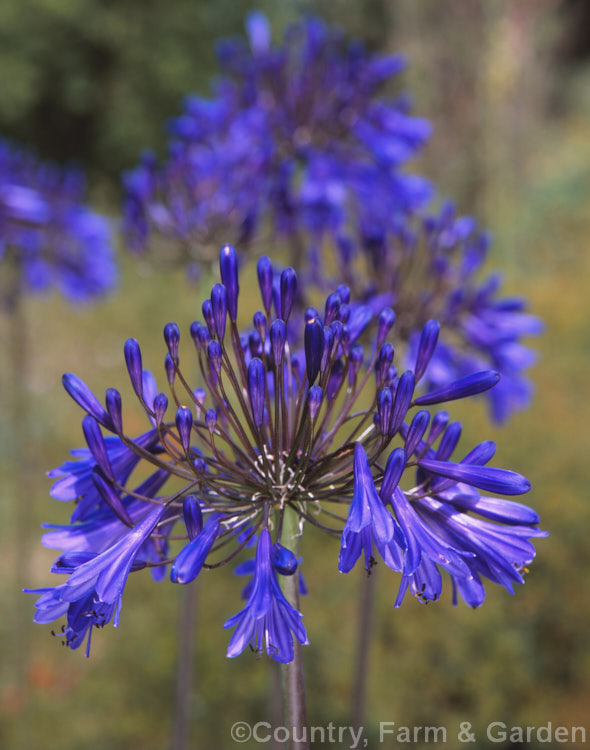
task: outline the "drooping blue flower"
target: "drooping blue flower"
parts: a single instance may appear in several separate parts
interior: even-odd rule
[[[344,573],[349,572],[357,561],[362,551],[365,556],[365,566],[368,572],[374,563],[373,544],[387,565],[398,572],[402,569],[403,553],[406,543],[398,524],[387,510],[375,487],[367,456],[361,443],[357,442],[355,446],[354,459],[354,491],[347,522],[343,528],[339,564],[339,570]]]
[[[62,631],[65,644],[76,650],[88,634],[87,656],[89,655],[92,626],[102,627],[115,616],[114,623],[117,627],[123,591],[128,576],[135,564],[137,569],[144,566],[143,562],[136,563],[138,554],[164,514],[166,507],[160,504],[101,554],[78,555],[78,564],[63,569],[70,575],[65,583],[53,589],[30,590],[26,593],[41,593],[36,603],[35,622],[45,623],[67,614],[67,624]]]
[[[10,309],[17,303],[21,294],[40,293],[52,288],[56,289],[72,302],[87,302],[110,291],[116,282],[117,272],[108,221],[85,206],[85,185],[81,174],[76,170],[39,162],[33,154],[0,139],[0,279],[0,306]]]
[[[255,652],[261,653],[264,649],[276,662],[287,663],[293,660],[293,636],[304,646],[308,643],[307,635],[303,625],[301,613],[292,607],[283,594],[274,571],[271,553],[271,541],[268,529],[263,528],[260,533],[257,547],[252,590],[245,607],[238,613],[225,622],[224,628],[236,628],[228,646],[227,657],[237,657],[249,644]]]

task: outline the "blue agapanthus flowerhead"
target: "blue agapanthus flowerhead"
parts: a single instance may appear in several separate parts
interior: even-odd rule
[[[21,294],[42,292],[50,288],[56,288],[73,302],[84,302],[108,292],[116,281],[116,269],[109,226],[105,218],[93,212],[84,205],[85,184],[81,174],[75,170],[38,162],[32,154],[0,140],[0,305],[10,308],[15,304]]]
[[[405,362],[415,361],[425,323],[431,318],[440,322],[440,334],[424,380],[432,388],[441,387],[475,370],[491,368],[503,374],[500,383],[488,393],[491,415],[496,422],[503,422],[515,411],[527,407],[533,388],[524,371],[535,362],[535,354],[521,342],[523,338],[540,334],[543,329],[542,321],[527,312],[527,300],[519,296],[503,296],[501,289],[501,276],[496,272],[484,273],[482,269],[488,256],[490,239],[471,216],[459,216],[451,203],[445,203],[437,214],[407,216],[401,221],[392,213],[389,194],[370,181],[366,184],[366,193],[349,214],[349,232],[345,235],[333,233],[332,246],[337,261],[338,277],[343,277],[357,298],[377,309],[385,303],[396,309],[397,343],[405,345]],[[309,279],[328,278],[335,259],[326,251],[323,267],[311,269]]]
[[[236,112],[231,104],[222,100],[206,100],[195,96],[186,98],[184,115],[172,123],[173,138],[169,146],[167,158],[160,165],[151,153],[146,153],[138,166],[124,175],[124,233],[129,248],[136,253],[145,253],[149,247],[155,250],[156,263],[179,264],[191,271],[196,263],[213,258],[224,238],[230,235],[236,243],[247,244],[256,232],[265,192],[268,163],[268,148],[256,112]]]
[[[242,246],[255,236],[260,242],[272,227],[288,238],[295,252],[311,250],[327,231],[343,226],[350,197],[371,179],[387,190],[397,216],[424,203],[432,190],[425,179],[403,173],[402,166],[419,149],[430,134],[430,124],[408,114],[408,99],[385,92],[405,64],[400,55],[382,56],[368,52],[360,42],[348,40],[343,33],[312,17],[288,27],[281,45],[273,46],[267,19],[258,12],[247,17],[248,38],[223,42],[218,46],[222,72],[211,99],[187,97],[182,114],[169,124],[172,138],[167,159],[159,166],[151,155],[125,177],[125,231],[130,248],[140,251],[152,245],[161,260],[170,257],[184,265],[207,258],[207,251],[229,238]]]
[[[202,305],[203,319],[190,325],[189,350],[180,346],[179,326],[170,322],[163,331],[167,349],[164,366],[170,397],[156,385],[155,377],[144,369],[138,341],[128,339],[123,350],[131,383],[149,426],[140,436],[128,434],[119,392],[108,388],[103,406],[86,385],[71,373],[64,376],[65,389],[86,413],[82,425],[87,448],[75,450],[74,458],[49,474],[56,479],[51,494],[59,500],[76,502],[71,525],[49,526],[42,542],[62,551],[52,570],[67,576],[64,584],[39,590],[35,620],[43,623],[64,616],[63,641],[76,649],[95,626],[113,620],[116,626],[127,575],[148,567],[159,581],[169,568],[171,582],[187,584],[205,568],[218,568],[255,543],[257,556],[237,569],[253,577],[245,590],[246,606],[224,624],[235,628],[227,653],[232,658],[250,645],[282,663],[293,659],[294,641],[308,643],[298,606],[282,589],[285,578],[300,572],[295,542],[308,526],[341,540],[339,561],[334,549],[334,566],[347,573],[362,555],[368,572],[378,559],[402,575],[397,605],[408,588],[423,602],[440,597],[443,571],[449,573],[453,590],[474,607],[484,599],[483,577],[511,589],[535,555],[529,539],[540,535],[537,515],[528,507],[497,496],[524,494],[531,485],[522,475],[488,465],[496,446],[484,441],[458,460],[453,458],[462,428],[442,410],[431,415],[430,407],[494,388],[500,375],[489,370],[474,373],[418,396],[416,388],[433,354],[436,323],[428,321],[413,367],[397,371],[390,336],[396,315],[387,307],[377,315],[374,338],[365,349],[358,340],[373,318],[369,307],[352,303],[348,287],[341,285],[327,297],[323,309],[296,313],[297,276],[291,267],[278,272],[266,256],[257,262],[261,304],[248,327],[238,326],[238,316],[247,314],[240,303],[237,255],[231,246],[223,246],[220,257],[221,278]],[[196,360],[200,376],[198,384],[188,379]]]

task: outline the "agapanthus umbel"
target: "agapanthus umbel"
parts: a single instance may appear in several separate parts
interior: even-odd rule
[[[339,561],[334,547],[333,562],[346,574],[362,555],[368,572],[378,559],[402,575],[396,605],[408,588],[422,602],[438,599],[442,588],[441,568],[450,575],[453,590],[474,608],[484,601],[483,577],[512,590],[535,555],[530,538],[545,535],[537,527],[538,517],[529,507],[487,493],[512,496],[528,492],[530,484],[522,475],[486,465],[494,455],[494,443],[483,442],[457,461],[452,459],[462,428],[443,411],[432,414],[425,406],[467,397],[495,386],[499,376],[494,370],[473,373],[440,389],[418,396],[414,390],[435,350],[439,324],[428,321],[412,368],[398,374],[389,337],[396,315],[387,307],[377,315],[374,340],[366,351],[357,340],[372,318],[368,306],[352,306],[346,285],[329,295],[323,312],[310,308],[298,319],[292,318],[297,276],[290,267],[277,274],[267,256],[260,259],[257,268],[262,304],[248,329],[238,328],[239,279],[236,251],[225,245],[220,256],[221,280],[202,304],[204,322],[193,322],[189,333],[194,354],[186,356],[190,371],[197,360],[202,382],[190,383],[180,354],[178,326],[170,322],[163,331],[168,350],[164,363],[171,399],[158,389],[154,376],[144,369],[139,344],[130,338],[124,346],[130,381],[148,420],[149,429],[137,438],[127,434],[118,390],[107,389],[104,408],[84,383],[71,373],[63,377],[67,391],[86,413],[82,424],[87,447],[73,452],[76,458],[50,473],[58,478],[51,491],[56,499],[78,501],[70,525],[49,527],[43,544],[63,551],[52,568],[68,578],[54,589],[41,588],[35,620],[43,623],[65,615],[64,642],[76,649],[93,627],[117,620],[128,574],[148,567],[159,581],[169,566],[172,582],[188,584],[205,568],[216,568],[235,559],[244,548],[256,544],[256,560],[245,565],[254,578],[246,588],[246,606],[224,624],[234,629],[227,656],[234,657],[249,645],[283,663],[293,659],[293,640],[308,643],[297,602],[286,598],[280,581],[299,570],[295,541],[308,526],[341,540]],[[138,470],[144,480],[133,480]]]
[[[84,302],[103,294],[112,288],[116,280],[116,269],[110,231],[107,220],[84,205],[85,184],[82,175],[77,170],[40,162],[29,152],[0,141],[0,304],[8,308],[12,307],[23,292],[37,293],[55,287],[71,301]]]
[[[397,215],[424,203],[431,191],[426,179],[403,173],[400,167],[420,148],[431,131],[427,121],[409,116],[407,98],[387,95],[386,90],[405,64],[400,55],[382,56],[368,52],[359,41],[349,41],[344,34],[312,17],[288,27],[281,46],[273,46],[267,19],[258,12],[248,17],[249,43],[242,39],[220,43],[219,56],[223,73],[210,100],[195,96],[187,97],[183,113],[170,124],[172,139],[167,160],[158,166],[151,155],[125,177],[125,230],[130,248],[140,250],[152,245],[161,259],[172,253],[177,263],[203,259],[222,234],[242,243],[267,236],[271,225],[290,241],[296,253],[320,242],[325,232],[344,223],[348,202],[359,185],[372,181],[388,192]]]
[[[348,217],[355,217],[346,233],[335,232],[332,237],[339,279],[343,277],[357,298],[378,309],[385,304],[393,305],[397,313],[396,340],[406,347],[405,361],[410,362],[415,358],[423,325],[431,318],[437,319],[441,325],[441,337],[427,371],[425,381],[431,387],[439,387],[473,371],[490,367],[502,374],[500,384],[488,392],[491,415],[496,422],[504,422],[513,411],[525,408],[530,401],[532,386],[524,371],[535,362],[534,352],[522,343],[523,337],[540,334],[543,328],[541,321],[527,312],[527,300],[520,296],[502,296],[502,279],[498,272],[483,272],[490,245],[490,236],[478,227],[476,220],[469,216],[459,216],[451,202],[445,203],[437,214],[406,217],[400,222],[391,211],[391,202],[387,192],[368,185]],[[335,259],[326,252],[324,267],[309,274],[310,278],[328,278]]]

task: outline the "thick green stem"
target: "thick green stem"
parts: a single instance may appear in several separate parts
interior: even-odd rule
[[[291,745],[291,750],[308,750],[305,695],[302,654],[302,645],[294,638],[294,658],[292,662],[281,666],[284,715],[284,726],[287,727],[292,738]],[[281,543],[298,557],[300,540],[299,517],[295,511],[288,507],[284,511],[283,527]],[[299,610],[299,577],[296,572],[293,576],[281,576],[281,586],[286,598],[295,609]]]

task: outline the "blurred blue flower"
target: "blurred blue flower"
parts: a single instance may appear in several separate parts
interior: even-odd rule
[[[130,249],[140,251],[152,246],[160,260],[170,259],[187,267],[193,262],[208,258],[211,250],[228,241],[245,245],[255,238],[259,248],[272,227],[291,242],[294,254],[311,248],[326,231],[342,227],[352,195],[373,181],[387,189],[397,215],[423,204],[432,191],[426,179],[404,174],[401,167],[423,144],[432,129],[427,121],[409,116],[407,97],[392,97],[385,91],[406,64],[401,55],[381,56],[368,52],[359,41],[349,41],[342,32],[310,17],[287,28],[281,46],[272,46],[268,22],[261,13],[253,13],[247,19],[248,39],[222,41],[217,48],[223,75],[217,80],[212,99],[188,96],[182,114],[170,123],[171,142],[166,160],[160,166],[152,155],[145,155],[139,166],[125,175],[124,227]]]
[[[528,407],[533,388],[524,371],[535,362],[535,354],[521,341],[526,337],[539,335],[544,328],[540,319],[527,312],[527,300],[518,296],[501,296],[501,276],[496,271],[486,274],[482,270],[488,255],[490,237],[480,230],[472,216],[458,216],[452,203],[444,203],[438,214],[406,216],[400,221],[392,211],[388,192],[378,190],[376,184],[349,213],[350,231],[347,235],[333,234],[332,246],[338,259],[339,278],[343,276],[356,298],[376,309],[385,304],[395,307],[397,342],[405,346],[405,362],[409,367],[415,362],[423,325],[429,319],[436,319],[440,325],[440,336],[426,374],[425,383],[432,387],[441,387],[474,371],[490,368],[502,374],[499,384],[488,392],[490,410],[494,421],[502,423],[515,411]],[[327,269],[333,262],[326,251],[325,266],[308,274],[310,279],[329,278]]]
[[[10,309],[23,293],[39,293],[53,287],[58,289],[66,298],[74,302],[86,302],[106,293],[115,285],[117,274],[110,230],[107,220],[84,206],[85,187],[82,175],[76,170],[39,162],[32,154],[4,141],[0,141],[0,266],[1,270],[0,305]]]

